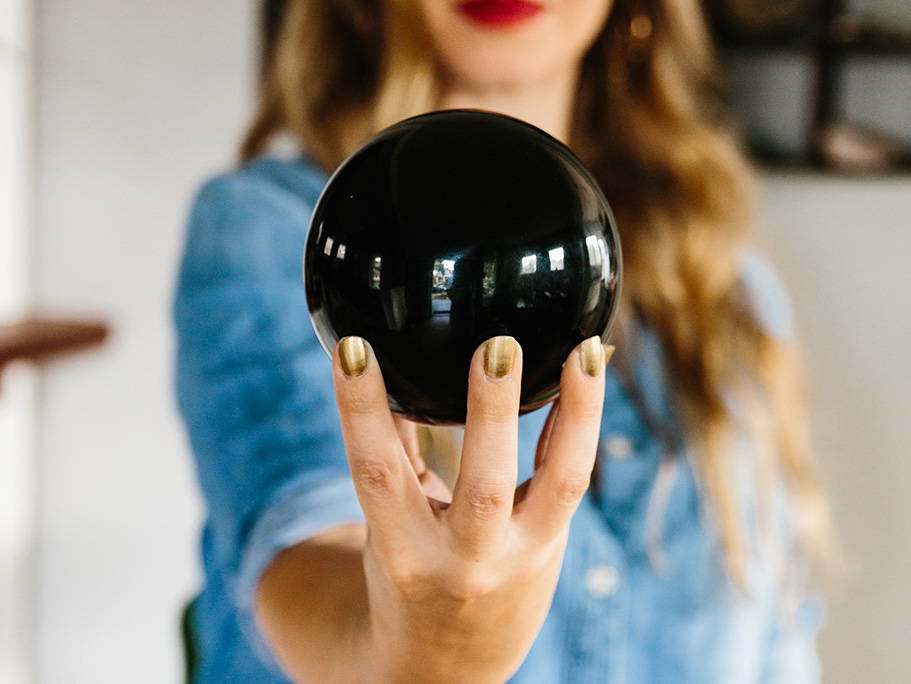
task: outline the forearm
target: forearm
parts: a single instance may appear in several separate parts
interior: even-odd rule
[[[345,525],[313,538],[280,554],[265,572],[260,582],[256,602],[258,619],[272,649],[289,676],[297,682],[359,682],[364,674],[368,610],[362,556],[365,534],[364,525]]]

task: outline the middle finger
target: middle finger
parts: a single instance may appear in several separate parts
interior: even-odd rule
[[[448,510],[452,532],[463,547],[474,553],[479,552],[498,540],[503,527],[510,522],[517,472],[518,414],[521,384],[522,362],[521,348],[512,337],[501,336],[490,339],[476,350],[470,367],[467,415],[459,476],[454,489],[452,506]]]

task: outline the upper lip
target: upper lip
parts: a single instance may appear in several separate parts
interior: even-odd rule
[[[458,3],[459,6],[463,6],[475,4],[486,4],[495,5],[500,4],[507,5],[514,4],[529,5],[537,7],[541,7],[541,3],[535,2],[531,0],[464,0]]]

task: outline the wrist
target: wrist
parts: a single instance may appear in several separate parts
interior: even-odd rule
[[[385,628],[380,629],[371,625],[363,635],[360,648],[361,676],[358,681],[367,684],[501,684],[513,673],[498,671],[488,663],[468,660],[464,649],[442,648],[438,640],[421,638],[421,630],[410,630],[399,632]],[[441,617],[437,630],[444,631],[446,627],[446,619]]]

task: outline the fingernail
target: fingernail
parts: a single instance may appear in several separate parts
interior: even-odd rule
[[[339,356],[342,369],[346,376],[351,377],[360,376],[366,371],[368,363],[368,355],[365,342],[361,337],[353,336],[349,336],[342,339],[339,343]]]
[[[487,376],[495,378],[501,378],[509,374],[514,364],[517,343],[511,336],[498,336],[490,339],[485,345],[484,358],[484,366]]]
[[[604,366],[606,354],[599,336],[593,336],[583,341],[579,347],[579,357],[582,370],[588,375],[592,377],[597,377],[602,371]]]
[[[606,367],[609,363],[616,349],[614,345],[608,344],[603,346],[604,350],[604,364]]]

